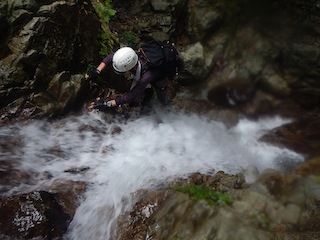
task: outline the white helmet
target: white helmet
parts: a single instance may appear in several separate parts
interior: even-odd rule
[[[114,55],[112,60],[113,62],[112,64],[115,71],[121,73],[123,73],[132,69],[133,68],[134,68],[138,61],[138,56],[134,50],[132,48],[128,47],[123,47],[116,51]]]

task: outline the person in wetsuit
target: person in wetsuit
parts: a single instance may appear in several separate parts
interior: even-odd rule
[[[106,102],[103,104],[109,107],[115,107],[126,103],[131,104],[143,104],[146,97],[151,98],[154,89],[160,102],[164,105],[169,105],[169,99],[167,93],[168,78],[160,68],[151,68],[147,66],[147,62],[141,57],[130,47],[123,47],[115,52],[110,54],[104,58],[97,68],[88,72],[87,75],[87,80],[91,81],[96,79],[104,69],[108,69],[110,65],[116,73],[123,74],[127,78],[132,78],[132,84],[129,91],[117,98]]]

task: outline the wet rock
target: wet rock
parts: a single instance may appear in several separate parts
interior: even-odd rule
[[[288,79],[287,81],[282,77],[278,74],[274,73],[268,73],[263,76],[259,83],[261,88],[271,93],[276,96],[280,96],[285,97],[289,96],[291,92],[291,90],[288,83]]]
[[[198,239],[202,237],[207,237],[210,235],[209,233],[213,225],[211,221],[213,217],[216,213],[216,209],[210,206],[204,201],[195,201],[189,198],[186,194],[177,193],[167,199],[165,203],[152,217],[152,219],[154,222],[149,229],[148,235],[156,239],[172,239],[176,238],[189,239]]]
[[[289,193],[293,191],[292,188],[296,182],[298,177],[299,176],[292,175],[286,176],[288,175],[283,174],[271,169],[266,169],[261,175],[257,181],[263,183],[271,194],[275,196],[280,198],[289,196]]]
[[[248,102],[253,99],[256,89],[254,82],[250,79],[240,78],[238,79],[234,79],[224,84],[218,86],[209,90],[208,95],[208,99],[218,105],[226,107],[233,107],[240,104]]]
[[[61,180],[55,180],[50,188],[50,192],[46,191],[36,191],[28,193],[0,199],[0,236],[6,239],[60,239],[67,230],[69,224],[73,217],[78,206],[78,198],[84,193],[86,186],[83,182],[77,182]]]
[[[137,204],[130,215],[132,219],[128,221],[125,232],[122,226],[116,239],[123,240],[128,239],[146,239],[150,238],[155,239],[172,239],[176,238],[191,239],[198,239],[198,237],[208,234],[207,230],[210,225],[207,220],[215,215],[215,209],[208,205],[203,201],[193,201],[188,195],[180,193],[175,193],[171,191],[162,191],[155,193],[150,193],[149,196]]]
[[[28,239],[35,238],[41,238],[60,239],[67,229],[68,224],[71,220],[71,216],[65,213],[57,202],[53,194],[41,191],[43,192],[33,192],[0,200],[0,213],[1,218],[0,223],[0,232],[7,237]]]
[[[75,168],[71,168],[64,171],[70,173],[75,174],[79,174],[84,173],[89,170],[90,170],[90,167],[73,167]]]
[[[295,239],[302,239],[306,238],[311,239],[317,239],[320,235],[319,228],[317,228],[318,224],[319,209],[318,205],[320,196],[319,182],[316,177],[312,176],[309,172],[307,177],[304,167],[309,164],[306,162],[302,164],[304,170],[295,172],[298,174],[290,175],[281,174],[275,171],[270,171],[264,172],[258,181],[263,182],[271,194],[276,197],[277,201],[274,201],[273,207],[269,206],[266,210],[269,217],[275,222],[279,222],[273,227],[273,231],[278,232],[279,236],[283,236],[290,237],[295,236]]]
[[[122,131],[121,127],[117,126],[118,125],[113,125],[111,128],[111,134],[114,135],[120,134]]]
[[[320,173],[320,156],[316,156],[316,157],[309,159],[306,160],[298,166],[295,170],[296,173],[303,176],[314,175],[319,175]]]
[[[304,108],[311,109],[318,108],[320,105],[320,89],[310,88],[305,88],[301,89],[298,89],[294,90],[292,94],[292,98],[296,100],[296,102],[300,103]]]
[[[23,108],[23,103],[24,105],[26,100],[24,98],[20,98],[0,110],[0,123],[2,124],[9,123],[10,120],[18,118]]]
[[[9,23],[12,25],[16,26],[18,29],[18,26],[24,23],[30,21],[32,17],[32,13],[24,9],[14,10],[9,20]]]
[[[190,239],[199,239],[210,236],[213,239],[222,239],[227,233],[230,234],[230,228],[233,228],[233,232],[240,234],[234,226],[235,223],[234,218],[228,209],[223,208],[219,210],[215,207],[210,205],[205,201],[198,201],[186,194],[170,191],[169,195],[167,194],[165,198],[161,198],[161,201],[154,200],[150,202],[147,197],[136,205],[132,213],[142,209],[150,208],[155,201],[157,203],[156,207],[151,210],[153,211],[147,211],[148,215],[148,219],[139,224],[135,229],[144,229],[138,233],[129,229],[127,235],[118,236],[118,239],[143,239],[147,238],[158,239],[173,239],[177,238]],[[197,184],[209,185],[212,178],[209,176],[198,174],[194,174],[186,182],[193,182]],[[136,206],[140,206],[141,202],[143,207],[136,208]],[[157,196],[154,194],[150,193],[149,196]]]
[[[50,82],[47,90],[36,94],[30,94],[29,97],[22,97],[9,104],[5,107],[0,110],[0,123],[8,123],[12,121],[24,121],[33,118],[48,117],[60,115],[68,111],[72,108],[78,105],[77,101],[84,98],[82,95],[85,88],[85,84],[82,84],[84,79],[83,75],[71,75],[70,73],[62,72],[63,73],[56,74]]]
[[[224,173],[223,171],[220,171],[212,175],[207,175],[198,173],[194,173],[190,175],[186,181],[182,181],[182,183],[187,182],[185,183],[190,183],[191,182],[197,185],[209,187],[222,193],[226,193],[230,191],[228,190],[235,189],[242,189],[247,187],[245,181],[244,176],[241,174],[232,175]]]
[[[207,54],[207,52],[205,56],[205,54],[203,45],[199,42],[196,43],[188,46],[186,46],[184,50],[181,50],[180,54],[183,64],[183,72],[182,74],[187,76],[190,78],[200,79],[204,77],[203,76],[207,75],[209,70],[208,68],[211,64],[212,60],[209,55],[207,60],[206,58]]]
[[[57,202],[61,207],[65,213],[66,213],[72,218],[74,215],[79,205],[79,200],[83,195],[85,191],[87,186],[86,183],[78,181],[64,180],[57,180],[53,182],[52,186],[50,186],[50,191],[55,197]],[[88,167],[82,167],[80,173],[82,173],[88,170]]]
[[[151,216],[163,203],[166,199],[172,195],[171,191],[160,190],[155,192],[145,192],[138,194],[142,200],[137,203],[134,207],[134,210],[119,217],[119,223],[120,223],[116,232],[116,239],[120,240],[131,239],[144,239],[148,234],[148,220]]]
[[[193,100],[181,98],[178,96],[173,99],[173,105],[180,110],[184,111],[188,113],[198,114],[202,116],[206,116],[209,119],[223,123],[226,127],[230,127],[234,126],[238,123],[239,117],[238,112],[232,109],[222,109],[210,102],[205,100]]]
[[[295,151],[305,154],[309,156],[313,156],[319,154],[320,144],[320,133],[319,131],[320,127],[320,123],[318,118],[308,118],[304,119],[298,120],[292,123],[286,124],[272,130],[268,133],[261,137],[260,141],[263,141],[280,146],[286,147]]]
[[[19,0],[15,1],[11,0],[8,0],[9,9],[12,10],[21,9],[25,9],[33,11],[37,10],[38,6],[37,1],[33,0]]]
[[[314,114],[305,110],[302,106],[292,99],[288,98],[284,99],[282,98],[274,100],[274,104],[273,113],[281,116],[285,118],[292,119],[297,119],[306,117],[307,118],[312,116]]]
[[[246,182],[251,183],[255,181],[258,177],[260,174],[259,170],[258,169],[255,165],[250,165],[248,166],[240,172],[244,175]]]
[[[4,36],[9,27],[9,25],[4,14],[0,13],[0,34],[2,34]],[[1,49],[0,54],[2,55],[6,48],[4,43],[5,39],[4,37],[1,41],[0,39]]]
[[[247,117],[253,119],[258,119],[265,116],[273,116],[277,114],[278,114],[285,117],[284,111],[283,110],[280,114],[279,107],[280,103],[281,105],[282,100],[261,90],[257,90],[254,95],[254,96],[250,101],[243,104],[237,105],[236,109]],[[292,112],[288,113],[287,117],[288,117],[290,113],[292,117]],[[290,109],[284,108],[288,111]]]
[[[193,174],[187,179],[177,181],[181,184],[193,183],[197,186],[209,186],[219,191],[228,192],[234,199],[233,205],[218,206],[208,205],[204,200],[197,200],[185,194],[171,190],[150,192],[139,196],[143,199],[137,203],[130,214],[130,218],[120,218],[121,227],[116,239],[173,239],[177,238],[188,239],[200,239],[205,238],[216,239],[265,239],[280,238],[286,239],[293,236],[297,239],[316,239],[320,234],[318,226],[319,212],[319,202],[320,196],[319,181],[312,177],[305,178],[297,175],[286,175],[270,170],[263,173],[257,182],[246,184],[240,175],[230,175],[220,172],[213,175],[205,175],[198,173]]]
[[[169,9],[167,8],[172,8],[176,5],[178,4],[179,0],[170,1],[164,0],[152,0],[150,1],[152,6],[155,11],[166,11]]]
[[[7,52],[1,52],[0,61],[1,65],[0,78],[1,76],[0,92],[1,102],[0,107],[3,107],[22,96],[28,101],[32,103],[31,98],[36,94],[44,96],[49,83],[53,76],[58,72],[67,71],[78,72],[85,71],[89,61],[93,62],[98,56],[98,41],[96,37],[99,32],[99,22],[97,18],[93,13],[93,8],[91,4],[83,4],[77,1],[62,1],[54,2],[46,1],[42,2],[31,0],[33,1],[8,1],[8,11],[1,11],[1,16],[6,13],[6,17],[9,21],[8,25],[3,25],[6,35],[5,48]],[[56,99],[42,98],[46,103],[47,107],[40,107],[43,111],[57,110],[49,106],[61,100],[61,105],[57,103],[58,113],[62,109],[67,108],[75,94],[67,95],[63,93],[61,98]],[[71,94],[78,89],[77,78],[71,77],[69,86],[65,82],[61,92],[71,90]],[[33,105],[38,105],[34,101]]]
[[[288,175],[282,174],[275,171],[266,171],[262,175],[257,181],[264,184],[267,188],[270,193],[277,198],[281,202],[285,204],[278,209],[279,213],[275,214],[279,217],[280,216],[283,221],[294,225],[299,224],[302,226],[305,224],[305,221],[309,221],[315,215],[319,214],[320,208],[319,209],[318,204],[320,197],[320,191],[319,182],[315,176],[309,174],[309,175],[301,177],[301,175],[296,174]],[[304,162],[302,165],[306,165]]]
[[[186,28],[188,33],[194,41],[198,41],[210,35],[215,31],[221,26],[223,13],[220,10],[213,2],[205,0],[201,0],[199,1],[189,1],[188,6],[187,24]]]
[[[17,169],[13,160],[9,161],[0,161],[1,166],[0,167],[0,194],[9,190],[13,187],[23,182],[27,182],[32,179],[32,176],[27,172],[23,170]]]
[[[245,183],[245,179],[243,175],[242,174],[232,175],[227,174],[221,171],[218,171],[213,177],[211,181],[214,182],[209,185],[215,187],[213,188],[220,192],[225,193],[229,192],[229,190],[234,189],[241,189],[246,187]]]
[[[110,22],[110,26],[113,31],[119,33],[120,42],[126,44],[133,46],[139,45],[140,41],[139,40],[145,41],[152,37],[158,40],[169,40],[174,32],[177,30],[177,16],[179,16],[183,10],[185,2],[176,0],[172,1],[160,0],[162,1],[134,1],[128,2],[118,1],[112,4],[117,11],[116,15]],[[135,36],[135,39],[134,39],[129,36]]]
[[[57,99],[58,99],[60,94],[61,86],[63,83],[64,82],[69,80],[71,76],[72,75],[68,72],[64,71],[64,72],[59,73],[54,76],[50,82],[47,89],[48,93],[50,94]]]
[[[77,74],[79,75],[73,75],[67,80],[69,81],[64,81],[61,85],[59,97],[57,99],[59,103],[59,109],[61,109],[61,112],[67,112],[68,109],[76,104],[76,100],[81,98],[81,89],[83,87],[82,83],[84,79],[83,75]]]

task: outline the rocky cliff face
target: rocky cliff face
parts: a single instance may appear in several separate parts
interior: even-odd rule
[[[129,44],[134,47],[151,37],[160,40],[173,40],[179,49],[183,65],[179,80],[181,85],[201,84],[200,97],[222,106],[233,106],[251,100],[257,90],[261,89],[278,97],[292,97],[304,107],[313,108],[319,104],[318,61],[320,54],[318,46],[318,24],[317,5],[309,1],[305,2],[264,1],[258,4],[251,0],[247,0],[240,4],[235,1],[138,1],[116,1],[114,5],[117,15],[109,22],[113,33],[118,36],[119,44]],[[82,77],[79,73],[83,74],[90,63],[94,65],[100,61],[99,50],[100,23],[90,2],[74,1],[16,1],[2,0],[0,5],[1,33],[0,72],[1,86],[1,108],[10,107],[13,116],[19,116],[24,108],[28,108],[28,113],[54,115],[61,114],[76,105],[84,85],[81,81]],[[2,111],[6,116],[7,108]]]
[[[1,108],[9,107],[17,110],[11,114],[18,117],[24,108],[35,114],[47,113],[52,114],[61,113],[73,104],[81,85],[82,76],[70,76],[85,71],[89,63],[97,60],[99,49],[99,43],[97,39],[100,27],[99,19],[95,15],[91,6],[77,1],[2,1],[0,6],[1,30],[0,55],[0,88]]]

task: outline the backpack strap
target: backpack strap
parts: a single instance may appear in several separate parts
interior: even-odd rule
[[[139,48],[138,51],[139,52],[141,57],[147,62],[150,62],[150,60],[145,53],[143,49],[144,48]]]
[[[150,66],[146,63],[148,62],[143,62],[145,63],[141,64],[141,71],[140,75],[142,75],[139,77],[143,77],[141,76],[150,69]]]

